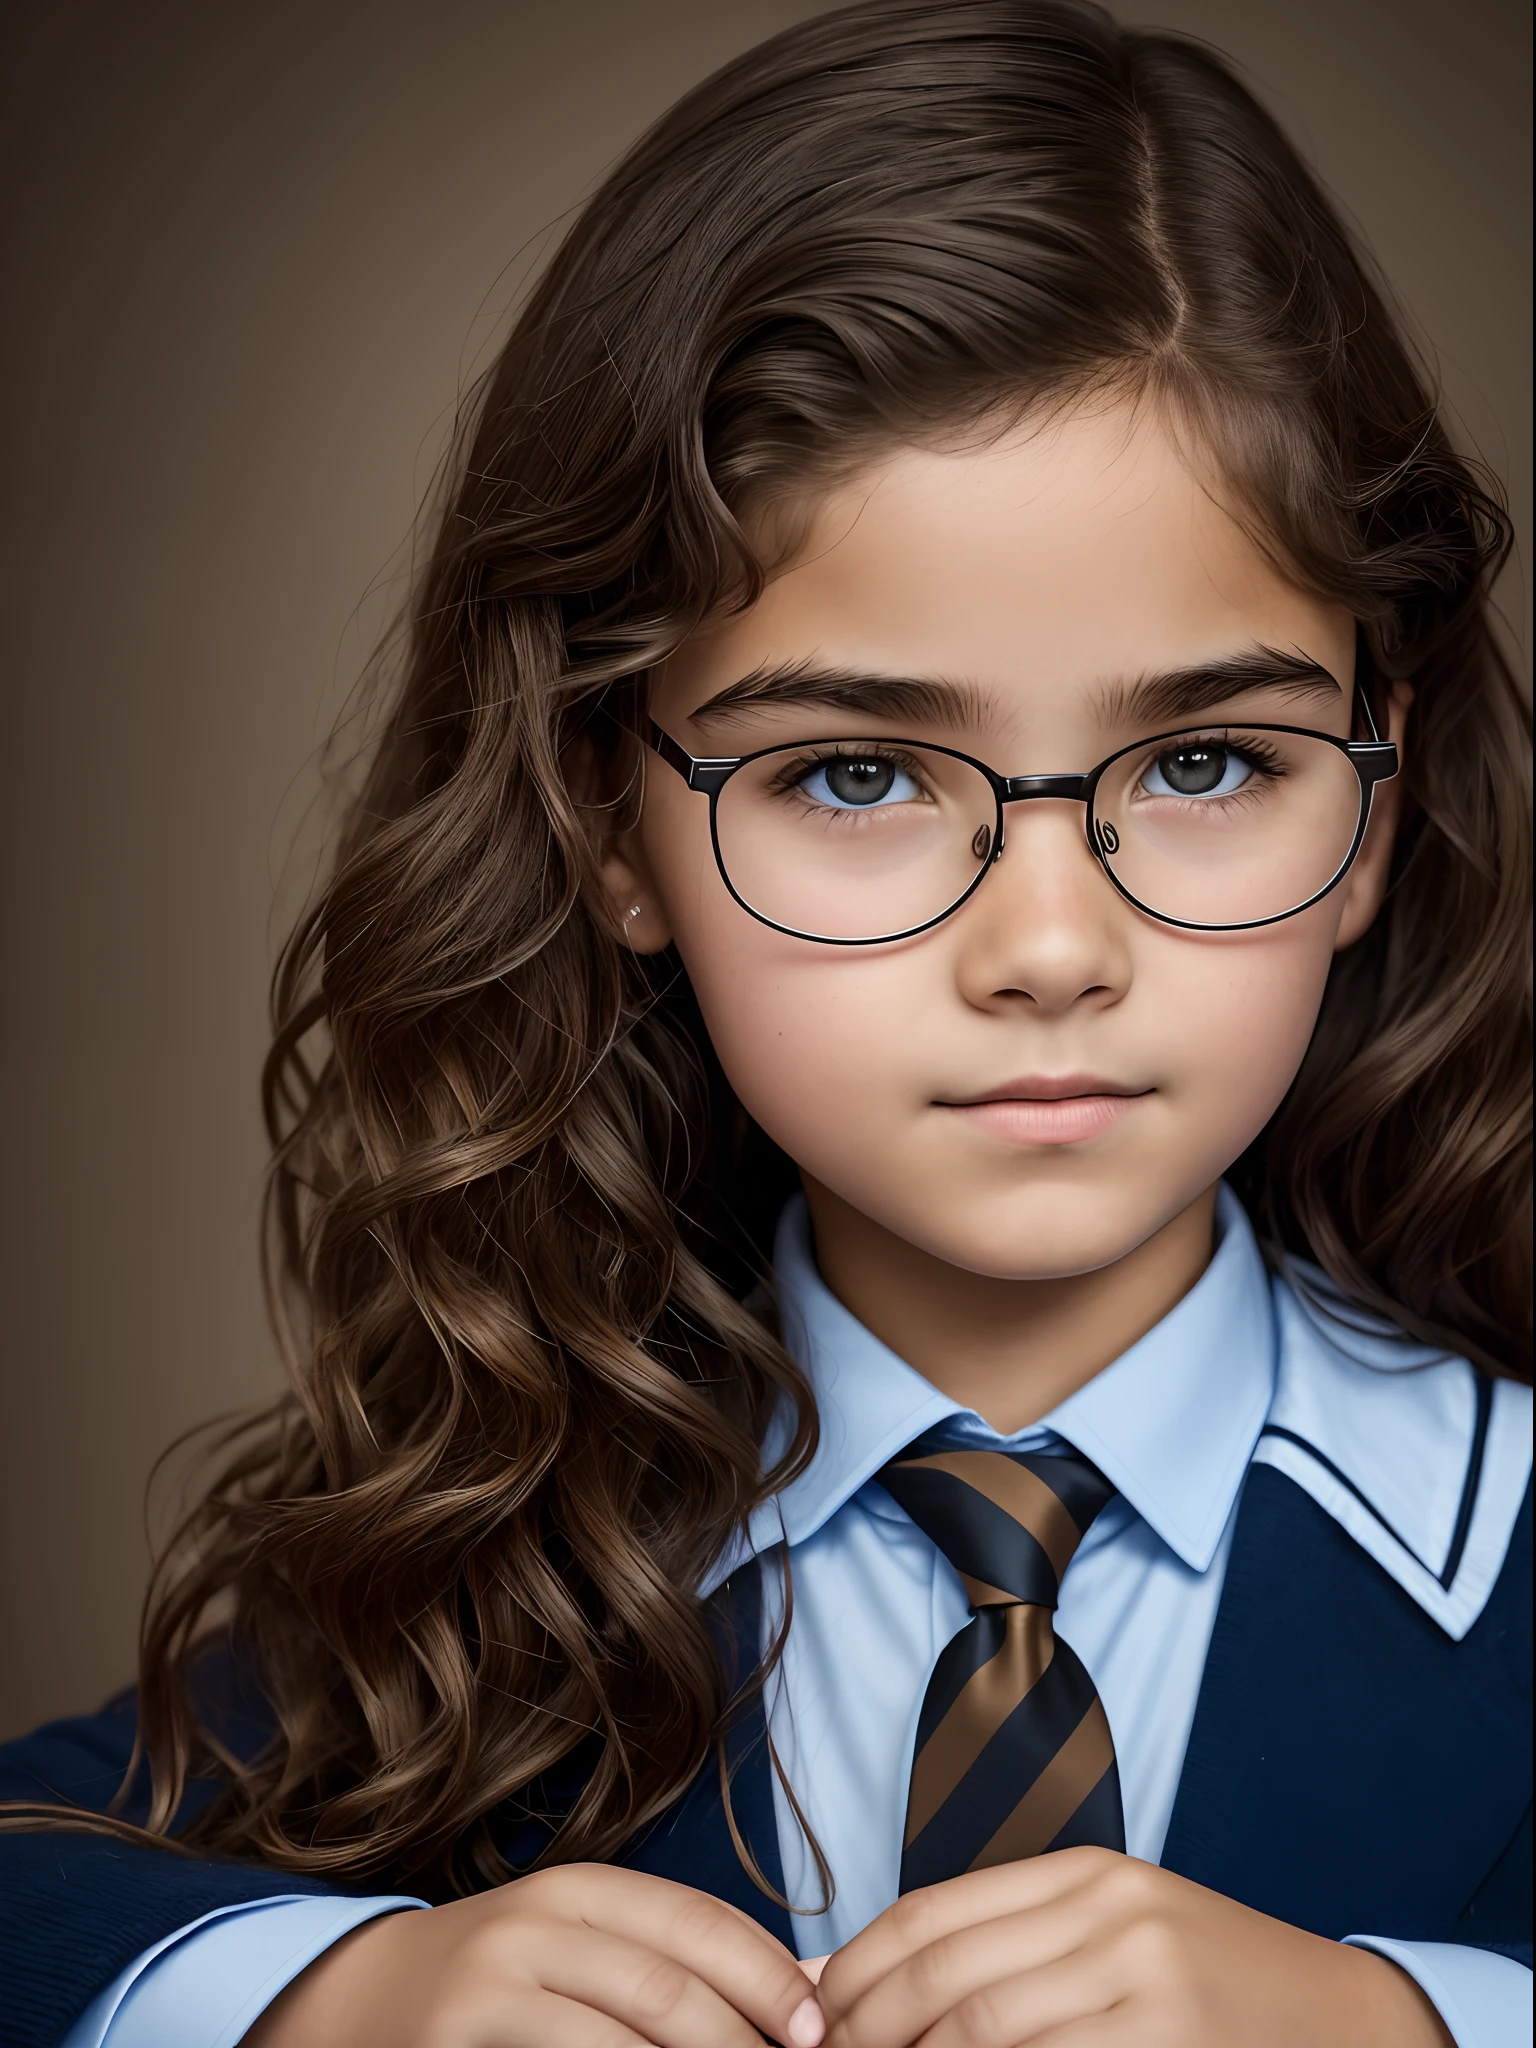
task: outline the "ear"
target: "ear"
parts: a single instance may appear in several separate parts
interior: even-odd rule
[[[1343,950],[1363,937],[1377,915],[1384,898],[1403,805],[1402,770],[1407,719],[1413,696],[1412,686],[1400,680],[1391,685],[1387,734],[1399,750],[1399,774],[1390,781],[1375,785],[1370,817],[1360,853],[1341,887],[1342,913],[1335,940],[1335,951]]]
[[[671,927],[645,853],[638,823],[612,835],[600,857],[600,872],[615,931],[621,941],[637,954],[658,954],[671,943]]]
[[[564,755],[569,789],[586,819],[595,844],[601,886],[613,937],[638,955],[659,953],[671,943],[672,931],[646,855],[640,821],[644,799],[645,751],[626,733],[620,751],[610,760],[601,759],[589,736],[582,733],[571,744]]]

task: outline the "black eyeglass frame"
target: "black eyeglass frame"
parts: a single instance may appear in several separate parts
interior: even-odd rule
[[[1140,901],[1115,874],[1108,858],[1117,848],[1099,843],[1104,827],[1094,816],[1094,799],[1103,774],[1125,756],[1187,735],[1202,736],[1200,727],[1183,727],[1142,738],[1112,753],[1087,773],[1005,776],[965,752],[926,741],[892,739],[879,742],[894,747],[906,746],[955,759],[978,771],[992,787],[997,811],[992,846],[966,890],[938,915],[902,931],[869,938],[843,938],[803,932],[774,920],[748,902],[733,884],[720,846],[717,800],[734,773],[767,755],[794,751],[797,745],[838,746],[872,742],[871,734],[782,743],[735,757],[693,757],[653,719],[647,720],[647,744],[684,779],[689,790],[709,796],[711,838],[718,871],[730,895],[750,916],[772,929],[812,943],[842,946],[893,944],[922,934],[951,917],[970,899],[1005,850],[1004,805],[1040,799],[1084,802],[1086,845],[1118,893],[1138,911],[1174,928],[1202,932],[1245,931],[1278,923],[1305,911],[1331,893],[1355,863],[1367,829],[1376,784],[1395,778],[1400,767],[1396,743],[1380,739],[1364,691],[1355,691],[1371,738],[1350,741],[1302,726],[1244,721],[1240,731],[1280,733],[1323,741],[1343,753],[1356,771],[1362,797],[1353,841],[1333,875],[1316,893],[1284,912],[1231,924],[1206,924],[1174,917]]]

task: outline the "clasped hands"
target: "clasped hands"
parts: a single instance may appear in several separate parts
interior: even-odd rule
[[[247,2048],[761,2048],[763,2037],[789,2048],[1294,2048],[1450,2048],[1451,2037],[1412,1980],[1388,1960],[1305,1933],[1151,1865],[1102,1849],[1072,1849],[964,1876],[904,1897],[832,1957],[804,1965],[743,1912],[681,1884],[606,1865],[566,1865],[427,1912],[403,1912],[363,1925],[303,1973],[245,2036]]]
[[[1413,1980],[1385,1959],[1311,1935],[1147,1863],[1103,1849],[1073,1849],[976,1872],[904,1897],[820,1967],[811,1964],[826,2025],[825,2048],[1169,2048],[1451,2048],[1451,2037]]]

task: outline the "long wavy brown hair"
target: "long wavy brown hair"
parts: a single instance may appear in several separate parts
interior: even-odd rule
[[[1125,30],[1081,0],[876,0],[797,26],[723,69],[643,136],[580,214],[474,396],[435,508],[432,543],[325,886],[280,959],[265,1097],[273,1142],[268,1273],[291,1389],[224,1443],[215,1476],[160,1561],[144,1620],[140,1704],[155,1833],[167,1834],[191,1778],[220,1781],[182,1841],[316,1876],[384,1876],[443,1896],[506,1878],[507,1817],[537,1810],[563,1765],[583,1787],[543,1853],[557,1860],[609,1857],[706,1764],[730,1702],[700,1583],[753,1507],[807,1457],[816,1426],[806,1383],[743,1300],[792,1170],[729,1097],[675,962],[641,963],[614,940],[594,856],[606,796],[589,763],[619,763],[648,668],[712,613],[751,602],[772,567],[753,552],[749,514],[893,447],[1101,389],[1132,394],[1176,419],[1292,575],[1354,612],[1376,675],[1412,683],[1404,826],[1388,903],[1371,934],[1337,961],[1307,1063],[1269,1131],[1234,1170],[1271,1242],[1315,1259],[1350,1300],[1499,1374],[1529,1372],[1528,714],[1487,623],[1486,588],[1508,545],[1497,494],[1453,448],[1381,288],[1295,150],[1213,51],[1173,35]],[[255,1757],[237,1758],[197,1705],[192,1672],[216,1613],[259,1683],[276,1732]],[[782,1455],[764,1470],[761,1444],[775,1414],[789,1418]]]

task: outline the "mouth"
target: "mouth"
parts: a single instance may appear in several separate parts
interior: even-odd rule
[[[1074,1074],[1058,1076],[1032,1075],[1010,1080],[971,1098],[940,1100],[934,1105],[960,1117],[995,1136],[1014,1143],[1060,1145],[1080,1142],[1105,1134],[1130,1112],[1134,1104],[1156,1093],[1152,1088],[1137,1088],[1094,1075]]]

